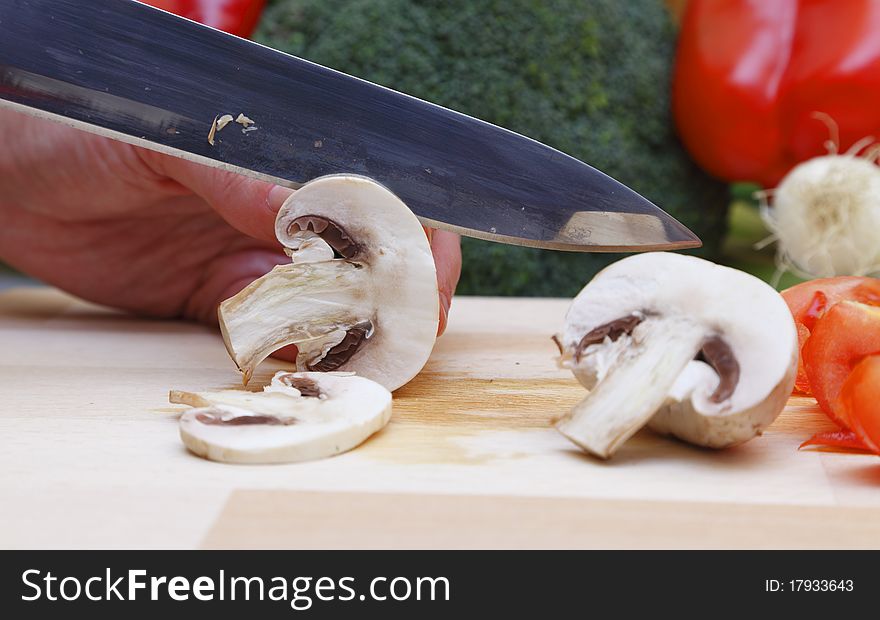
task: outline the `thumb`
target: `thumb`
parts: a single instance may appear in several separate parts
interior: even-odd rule
[[[256,180],[239,174],[218,169],[152,151],[146,151],[142,157],[157,173],[188,189],[208,203],[227,223],[248,236],[275,244],[274,223],[276,215],[284,201],[294,190],[275,184]]]
[[[459,235],[445,230],[434,230],[430,237],[430,242],[435,261],[440,299],[440,322],[438,328],[438,335],[442,334],[445,329],[452,300],[461,272],[462,260]]]

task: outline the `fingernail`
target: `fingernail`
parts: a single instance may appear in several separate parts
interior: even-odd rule
[[[266,201],[267,205],[271,211],[277,213],[285,201],[295,190],[278,185],[273,185],[267,193]]]
[[[448,315],[451,303],[449,296],[443,292],[440,292],[440,319],[438,327],[438,336],[444,332],[448,321]]]

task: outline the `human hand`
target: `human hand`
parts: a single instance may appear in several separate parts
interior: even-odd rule
[[[292,190],[143,149],[7,110],[0,110],[0,221],[0,258],[19,270],[90,301],[149,316],[187,318],[215,325],[217,305],[278,264],[289,262],[274,236],[274,219],[279,207]],[[436,264],[441,306],[439,333],[445,328],[449,307],[460,274],[461,258],[458,235],[445,231],[427,230]]]

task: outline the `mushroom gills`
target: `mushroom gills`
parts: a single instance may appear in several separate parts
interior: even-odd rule
[[[739,380],[740,372],[739,364],[730,346],[724,339],[717,335],[713,335],[703,342],[699,354],[695,359],[707,363],[719,377],[718,386],[708,399],[712,402],[718,404],[730,398],[736,389]]]
[[[290,222],[287,227],[287,233],[291,241],[287,243],[289,247],[294,248],[293,244],[297,238],[311,238],[316,235],[320,238],[337,254],[342,258],[351,259],[361,252],[361,246],[351,238],[345,229],[331,219],[311,214],[298,217]]]
[[[591,454],[607,460],[617,448],[645,425],[664,404],[671,389],[687,365],[692,362],[702,347],[703,337],[694,327],[691,321],[678,317],[648,317],[638,322],[630,335],[622,336],[629,340],[626,347],[622,347],[592,391],[556,424],[557,430]],[[584,347],[579,354],[589,353],[588,347]],[[613,342],[610,332],[605,338]]]
[[[224,390],[193,393],[173,390],[169,396],[170,402],[195,407],[181,415],[179,426],[181,439],[189,450],[197,455],[211,460],[234,463],[276,463],[309,460],[331,456],[354,448],[387,424],[391,414],[391,394],[384,387],[367,379],[344,373],[300,373],[278,372],[261,393],[239,390]]]

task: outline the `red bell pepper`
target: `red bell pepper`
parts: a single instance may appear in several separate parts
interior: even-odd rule
[[[673,113],[681,138],[696,161],[709,172],[725,180],[758,182],[765,187],[774,187],[785,173],[798,163],[826,153],[825,143],[829,138],[828,128],[813,117],[814,111],[828,114],[840,128],[839,143],[842,151],[866,136],[880,136],[880,2],[867,0],[690,0],[682,18],[673,88]]]
[[[139,0],[145,3],[241,37],[248,37],[254,32],[266,0]]]

